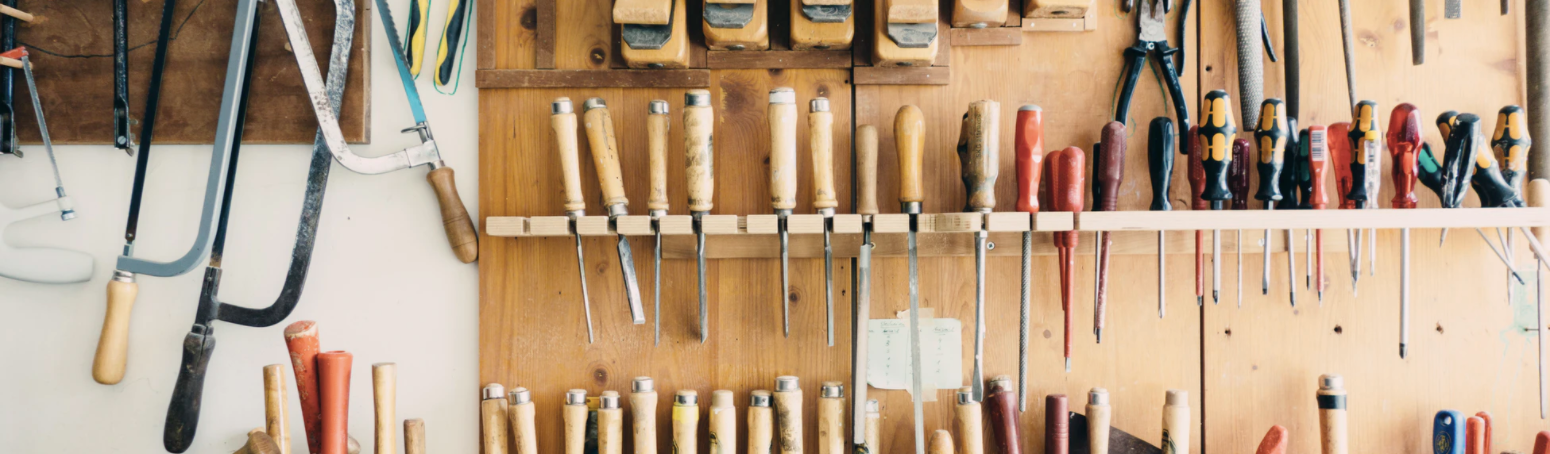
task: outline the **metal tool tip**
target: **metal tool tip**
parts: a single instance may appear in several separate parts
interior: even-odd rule
[[[1402,360],[1407,357],[1407,344],[1401,343],[1399,347],[1399,354]]]
[[[1095,328],[1095,332],[1096,342],[1097,343],[1101,344],[1102,338],[1102,329],[1100,328]]]
[[[1219,292],[1213,290],[1212,295],[1213,300],[1213,304],[1219,304]]]
[[[1202,296],[1197,296],[1197,306],[1203,306],[1204,297]]]
[[[649,103],[648,110],[649,114],[669,114],[669,104],[664,100],[654,100]]]
[[[1069,373],[1071,370],[1071,359],[1069,358],[1065,358],[1065,372]]]
[[[1030,111],[1041,112],[1042,110],[1041,106],[1030,104],[1020,106],[1019,111]]]

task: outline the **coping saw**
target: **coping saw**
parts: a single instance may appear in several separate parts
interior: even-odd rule
[[[94,266],[93,256],[78,251],[52,248],[13,248],[0,239],[0,276],[36,283],[59,284],[83,282],[89,280]],[[59,213],[62,220],[68,221],[75,217],[73,200],[66,194],[54,155],[50,138],[25,48],[17,48],[0,55],[0,63],[9,66],[17,62],[25,74],[45,150],[48,155],[56,184],[56,198],[16,210],[0,206],[0,238],[9,224],[49,214]]]

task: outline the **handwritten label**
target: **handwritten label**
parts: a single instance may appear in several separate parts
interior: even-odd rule
[[[958,319],[921,317],[920,321],[922,334],[921,345],[923,397],[930,401],[936,389],[957,389],[963,386],[963,357],[962,324]],[[868,340],[867,381],[873,387],[881,389],[896,389],[909,390],[912,386],[912,367],[908,317],[905,313],[901,319],[873,319],[868,321],[869,336]]]

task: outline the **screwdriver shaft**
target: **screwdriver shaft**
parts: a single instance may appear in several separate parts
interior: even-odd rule
[[[1164,318],[1166,314],[1165,293],[1165,242],[1166,232],[1161,230],[1157,232],[1158,240],[1157,268],[1158,272],[1158,305],[1159,319]]]
[[[832,248],[831,241],[832,218],[825,218],[824,239],[824,253],[826,305],[827,346],[832,347],[834,344],[834,314],[833,281]]]
[[[984,393],[983,362],[984,355],[985,321],[985,264],[988,239],[988,231],[980,230],[975,233],[976,294],[974,351],[973,368],[971,374],[971,392],[977,401],[983,401]]]
[[[1400,340],[1399,345],[1400,355],[1402,359],[1406,357],[1409,338],[1410,300],[1410,229],[1401,229],[1401,271],[1400,308]]]
[[[789,271],[788,267],[789,255],[789,237],[787,227],[787,215],[781,214],[778,221],[779,240],[781,264],[780,263],[781,286],[781,291],[780,295],[782,310],[783,332],[783,336],[789,338],[790,325],[789,308]]]
[[[1293,240],[1293,232],[1290,228],[1285,231],[1285,241],[1287,248],[1287,268],[1289,299],[1290,303],[1294,308],[1296,305],[1296,300],[1295,279],[1296,272],[1295,267],[1295,244]]]
[[[655,239],[654,256],[654,283],[653,287],[654,297],[654,307],[653,311],[654,319],[654,345],[660,345],[661,333],[661,275],[662,247],[662,237],[660,229],[660,219],[653,220],[653,227]]]
[[[1219,296],[1221,285],[1221,251],[1220,230],[1213,230],[1212,247],[1212,265],[1213,269],[1212,282],[1212,288],[1213,304],[1219,303]]]
[[[706,240],[701,215],[697,213],[694,220],[696,235],[696,245],[698,280],[699,314],[701,341],[703,345],[708,339],[708,333],[706,259]]]

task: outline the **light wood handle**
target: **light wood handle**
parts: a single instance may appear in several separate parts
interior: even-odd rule
[[[770,164],[770,190],[772,206],[775,210],[793,210],[796,205],[797,169],[796,154],[797,142],[795,94],[788,87],[771,91],[767,112],[770,140],[769,160]]]
[[[280,454],[280,448],[277,442],[262,428],[251,430],[247,435],[247,443],[236,453],[257,454]]]
[[[405,454],[426,454],[424,423],[423,419],[416,418],[412,419],[408,419],[404,421],[404,430]]]
[[[848,452],[845,448],[845,434],[843,425],[844,415],[843,409],[845,401],[844,397],[820,397],[818,404],[818,424],[819,454],[847,454]]]
[[[937,430],[931,435],[927,452],[930,454],[954,454],[954,445],[952,437],[948,431],[944,430]]]
[[[635,454],[657,454],[656,410],[658,399],[657,391],[631,393],[630,400],[633,421],[634,449]]]
[[[1088,444],[1090,454],[1109,454],[1109,437],[1112,420],[1112,408],[1105,402],[1101,404],[1090,403],[1086,406],[1088,426]],[[1104,393],[1105,399],[1108,394]]]
[[[808,114],[809,137],[809,145],[812,158],[814,181],[814,200],[813,205],[815,209],[832,209],[838,206],[835,187],[833,152],[833,125],[834,121],[833,113],[829,111],[827,99],[822,98],[823,110],[813,110]]]
[[[625,193],[620,166],[620,156],[610,112],[607,107],[588,107],[583,116],[584,126],[595,168],[602,192],[602,204],[604,207],[628,203]]]
[[[565,405],[563,409],[564,439],[564,454],[583,454],[586,441],[586,424],[588,416],[588,407],[584,404],[578,405]]]
[[[1349,454],[1349,443],[1347,427],[1346,393],[1338,378],[1334,378],[1334,386],[1324,386],[1332,381],[1329,375],[1320,378],[1321,385],[1317,393],[1317,400],[1319,411],[1321,450],[1322,454]]]
[[[93,379],[101,384],[110,385],[119,383],[124,377],[127,361],[128,334],[131,311],[136,299],[138,291],[137,283],[131,281],[127,282],[114,279],[108,282],[107,291],[107,307],[93,364]]]
[[[672,410],[673,454],[696,454],[698,445],[697,438],[697,432],[699,416],[697,405],[683,405],[675,404]]]
[[[1526,186],[1526,202],[1529,207],[1541,207],[1550,206],[1550,180],[1541,178],[1529,181]],[[1550,228],[1544,227],[1535,227],[1531,230],[1541,243],[1550,243]]]
[[[463,263],[470,263],[478,258],[478,237],[470,217],[460,198],[455,182],[453,170],[449,167],[441,167],[429,172],[426,177],[436,195],[444,225],[444,229],[455,256]]]
[[[800,389],[787,391],[777,391],[773,393],[775,413],[776,438],[777,450],[779,454],[802,454],[803,442],[803,419],[802,393]]]
[[[736,429],[737,423],[733,392],[729,390],[715,390],[712,395],[712,402],[709,412],[709,454],[736,454],[737,438]]]
[[[15,8],[3,5],[0,5],[0,13],[29,23],[33,21],[34,17],[32,14],[19,10]]]
[[[857,213],[867,215],[880,213],[877,202],[877,177],[878,139],[876,127],[871,125],[863,125],[858,127],[855,134],[857,167]]]
[[[880,444],[881,436],[881,420],[880,411],[873,411],[869,409],[866,416],[865,429],[865,440],[868,453],[879,454],[884,452]],[[869,407],[876,407],[876,405],[869,404]]]
[[[510,431],[516,449],[515,454],[538,454],[535,421],[536,405],[530,401],[525,403],[508,406],[508,420],[510,427]]]
[[[551,115],[551,125],[554,135],[556,147],[559,153],[563,182],[564,210],[568,212],[584,210],[585,206],[584,198],[580,181],[579,148],[577,137],[577,118],[573,111],[568,111],[561,113],[555,113]],[[570,103],[569,98],[560,98],[555,101],[557,105],[563,102],[568,107]]]
[[[693,212],[708,212],[712,210],[715,183],[713,169],[714,154],[713,141],[714,117],[713,108],[709,105],[695,105],[686,101],[684,113],[686,172],[689,210]],[[690,90],[686,95],[686,99],[698,97],[709,100],[710,94],[705,90]]]
[[[966,211],[977,212],[987,212],[993,210],[996,204],[994,187],[999,171],[999,103],[988,100],[982,100],[971,103],[963,121],[959,150],[962,178],[966,192]]]
[[[748,454],[771,454],[773,446],[773,410],[769,407],[760,407],[750,406],[747,411],[748,425]],[[753,395],[761,393],[768,395],[768,391],[754,391]]]
[[[507,423],[507,410],[508,404],[504,397],[484,399],[480,403],[483,441],[483,454],[505,454],[508,445],[506,429]]]
[[[396,431],[396,365],[392,363],[377,363],[372,366],[375,418],[375,453],[380,454],[397,454],[396,442],[397,438]]]
[[[668,113],[648,113],[647,123],[649,162],[649,179],[650,185],[647,206],[648,210],[659,211],[669,210],[670,204],[667,192],[667,163],[666,152],[671,129]]]
[[[21,60],[14,58],[0,56],[0,66],[3,66],[16,69],[24,69],[25,66]]]
[[[1168,390],[1163,414],[1162,429],[1162,454],[1188,454],[1190,450],[1190,412],[1187,392],[1180,390]]]
[[[924,142],[924,119],[922,111],[914,105],[906,105],[899,110],[895,118],[894,132],[900,175],[900,203],[918,203],[924,201],[922,173]]]
[[[983,415],[981,404],[971,400],[967,402],[960,402],[955,405],[955,415],[954,420],[955,428],[958,432],[956,450],[959,454],[984,454]]]
[[[278,446],[281,454],[290,454],[290,437],[288,421],[288,403],[285,392],[286,384],[283,365],[275,364],[263,367],[263,377],[265,393],[265,431]]]
[[[622,430],[624,414],[622,408],[599,408],[597,417],[599,434],[598,445],[598,454],[623,454],[623,434]],[[602,396],[617,399],[619,393],[612,391],[604,391]]]

